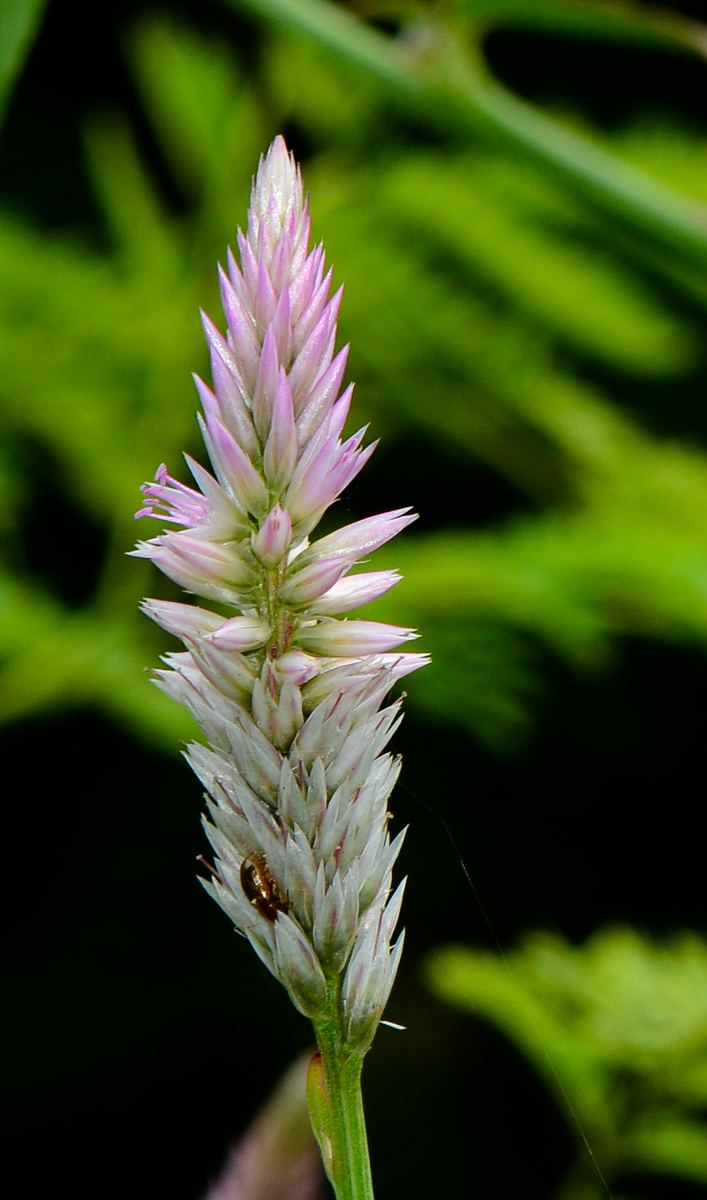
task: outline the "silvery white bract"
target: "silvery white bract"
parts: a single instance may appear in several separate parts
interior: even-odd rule
[[[238,231],[239,266],[231,254],[220,281],[227,337],[204,315],[214,390],[196,378],[204,416],[199,418],[214,475],[186,458],[199,491],[181,484],[160,467],[138,516],[159,516],[178,528],[139,545],[134,554],[149,558],[187,591],[234,608],[231,619],[193,605],[147,600],[146,614],[183,641],[186,651],[166,656],[168,669],[156,671],[158,686],[193,712],[209,744],[189,747],[188,760],[208,791],[207,833],[217,855],[214,876],[206,885],[304,1014],[316,1018],[323,1010],[331,981],[340,982],[349,1050],[366,1052],[392,987],[403,939],[391,945],[402,897],[402,885],[390,899],[392,870],[403,836],[389,841],[387,802],[400,765],[384,750],[399,720],[400,701],[380,708],[393,683],[426,663],[426,656],[396,649],[415,636],[412,630],[369,621],[337,618],[389,591],[399,578],[394,570],[349,574],[354,566],[416,519],[406,508],[364,519],[310,543],[309,538],[323,514],[368,460],[375,446],[363,448],[364,428],[342,442],[353,387],[340,394],[348,350],[334,351],[341,290],[332,297],[322,246],[309,250],[309,214],[299,169],[279,137],[259,166],[252,192],[247,234]]]

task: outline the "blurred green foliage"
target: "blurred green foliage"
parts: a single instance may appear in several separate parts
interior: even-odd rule
[[[322,0],[224,0],[259,19],[247,51],[164,14],[125,29],[124,55],[172,192],[139,150],[145,142],[124,111],[94,112],[85,127],[85,152],[103,239],[45,232],[6,207],[0,220],[0,720],[89,706],[170,753],[192,731],[188,716],[149,684],[143,671],[169,645],[136,608],[142,594],[176,595],[146,562],[124,559],[134,541],[138,488],[164,459],[177,474],[183,449],[199,455],[191,371],[208,371],[197,307],[219,317],[215,266],[245,215],[250,181],[259,154],[280,129],[295,129],[304,147],[315,230],[346,289],[340,333],[352,345],[350,374],[357,382],[355,418],[385,440],[380,454],[405,455],[412,439],[430,448],[413,496],[391,495],[390,506],[429,499],[437,528],[409,534],[376,558],[403,571],[405,583],[371,609],[371,615],[420,627],[436,665],[410,681],[410,701],[436,720],[463,725],[490,746],[504,751],[529,727],[549,661],[587,672],[609,665],[627,634],[707,648],[707,452],[696,443],[656,433],[642,417],[641,388],[663,398],[703,377],[707,250],[707,136],[673,118],[644,116],[608,134],[575,113],[533,110],[489,78],[482,55],[484,35],[504,24],[695,54],[706,34],[676,14],[594,0],[467,0],[442,10],[401,0],[361,3],[359,11],[402,27],[395,37]],[[493,1022],[527,1056],[565,1113],[578,1122],[609,1180],[645,1172],[707,1183],[707,1134],[698,1114],[707,1107],[707,949],[692,934],[658,946],[627,930],[614,930],[573,949],[557,938],[534,936],[504,963],[489,954],[451,948],[433,956],[428,975],[438,995]],[[20,537],[39,471],[48,470],[106,544],[100,573],[89,597],[72,603],[28,567]],[[0,104],[8,97],[41,16],[40,0],[0,0]],[[480,463],[520,499],[514,517],[473,523],[465,499]],[[594,1200],[604,1193],[591,1162],[581,1153],[561,1192],[562,1200]],[[42,536],[66,548],[67,529],[48,510]],[[452,481],[433,469],[437,448],[458,470]]]
[[[707,1104],[707,945],[694,934],[686,934],[656,944],[628,928],[600,931],[581,947],[573,947],[557,936],[534,934],[505,960],[488,952],[452,947],[434,952],[427,964],[428,981],[439,997],[492,1023],[523,1053],[545,1084],[573,1130],[578,1144],[578,1157],[558,1193],[558,1200],[599,1200],[608,1194],[599,1171],[613,1189],[621,1176],[653,1175],[707,1184],[707,1128],[701,1116]]]
[[[249,181],[259,153],[282,126],[295,125],[312,149],[306,168],[316,228],[346,289],[340,332],[352,343],[351,374],[358,382],[358,411],[389,446],[414,434],[456,454],[460,476],[483,462],[526,498],[526,514],[485,529],[473,528],[450,499],[447,529],[410,536],[390,554],[407,581],[376,607],[376,615],[422,626],[437,667],[410,684],[411,701],[440,719],[462,723],[493,746],[505,747],[529,722],[545,655],[584,669],[608,662],[617,635],[632,633],[707,646],[707,455],[694,446],[654,435],[588,377],[654,384],[694,376],[704,358],[697,314],[707,300],[699,260],[707,261],[705,139],[689,129],[641,125],[608,136],[571,117],[536,114],[483,76],[480,41],[494,21],[548,22],[577,33],[690,49],[689,29],[678,21],[582,4],[462,6],[448,19],[406,6],[406,37],[392,38],[318,0],[252,0],[264,17],[255,71],[233,49],[163,15],[126,30],[125,53],[152,131],[185,204],[179,214],[168,207],[124,113],[95,113],[85,132],[86,154],[107,237],[104,248],[40,231],[6,210],[0,219],[0,352],[4,566],[0,578],[1,717],[6,720],[52,708],[89,703],[165,748],[188,731],[187,717],[158,694],[140,674],[163,644],[135,608],[141,594],[162,588],[145,564],[126,564],[139,485],[164,458],[176,470],[183,449],[197,450],[190,371],[207,369],[196,306],[218,315],[214,268],[245,212]],[[102,575],[89,601],[71,607],[25,570],[12,522],[21,516],[27,447],[46,452],[67,492],[108,539]],[[429,477],[419,484],[443,508],[446,481]]]

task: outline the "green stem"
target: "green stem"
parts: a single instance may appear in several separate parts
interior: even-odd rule
[[[373,1200],[373,1190],[361,1088],[362,1057],[345,1049],[339,979],[331,982],[327,1015],[313,1022],[319,1050],[310,1072],[310,1109],[313,1123],[329,1177],[335,1189],[337,1200]]]

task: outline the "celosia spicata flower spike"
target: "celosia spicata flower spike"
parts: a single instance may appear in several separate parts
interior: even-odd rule
[[[207,315],[202,319],[211,356],[213,389],[195,376],[203,411],[200,423],[214,474],[188,459],[198,491],[173,479],[163,464],[143,491],[145,502],[137,516],[160,517],[177,528],[140,543],[134,554],[148,558],[186,590],[236,610],[229,619],[198,606],[146,599],[144,612],[184,643],[185,651],[167,656],[154,681],[194,714],[209,745],[191,744],[186,757],[206,788],[209,818],[204,824],[216,856],[211,880],[202,881],[303,1012],[316,1020],[325,1010],[333,989],[341,999],[347,1051],[365,1054],[387,1001],[403,941],[393,942],[403,886],[390,898],[393,867],[404,835],[389,841],[387,801],[400,765],[384,750],[399,720],[400,700],[380,710],[392,684],[426,663],[426,655],[396,652],[415,632],[371,621],[338,618],[386,593],[400,578],[394,570],[349,574],[354,566],[416,519],[406,508],[358,521],[309,544],[309,536],[323,514],[364,465],[375,446],[362,447],[365,429],[342,441],[353,388],[340,395],[348,348],[334,355],[341,289],[330,299],[331,281],[321,246],[309,250],[309,214],[299,169],[280,137],[260,163],[253,186],[246,233],[238,232],[239,264],[230,252],[219,282],[227,327],[225,338]]]

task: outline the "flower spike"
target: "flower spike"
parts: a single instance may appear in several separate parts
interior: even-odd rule
[[[325,512],[366,463],[376,444],[364,445],[365,429],[343,438],[353,388],[342,389],[348,347],[334,354],[341,289],[333,295],[321,245],[309,250],[309,213],[299,168],[279,136],[257,168],[245,233],[238,231],[239,262],[230,252],[220,280],[226,335],[204,314],[203,324],[212,364],[212,388],[195,376],[203,413],[199,420],[214,474],[187,459],[198,490],[176,481],[161,464],[152,483],[145,484],[139,517],[160,518],[174,527],[138,545],[135,554],[149,559],[187,591],[230,607],[230,618],[193,605],[146,599],[144,612],[184,643],[185,651],[170,655],[154,675],[157,685],[193,712],[209,745],[190,745],[186,757],[208,792],[207,833],[216,855],[212,878],[202,881],[301,1010],[316,1023],[331,1020],[335,996],[342,1053],[359,1059],[368,1048],[387,1001],[402,947],[402,935],[394,939],[404,885],[392,894],[392,869],[405,832],[389,841],[387,801],[400,765],[385,749],[399,719],[400,700],[380,709],[393,683],[427,663],[427,655],[396,651],[416,635],[413,630],[341,616],[387,593],[401,578],[392,570],[350,574],[357,564],[416,519],[406,508],[360,520],[310,543],[309,536]]]

